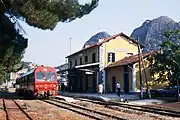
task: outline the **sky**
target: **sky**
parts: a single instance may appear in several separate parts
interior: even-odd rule
[[[98,7],[88,15],[84,16],[83,18],[74,20],[73,22],[67,23],[63,23],[59,22],[55,29],[52,31],[39,29],[29,26],[25,22],[20,22],[27,34],[24,36],[28,38],[28,47],[26,50],[23,60],[26,61],[30,61],[37,64],[43,65],[58,66],[66,62],[65,57],[70,54],[70,47],[71,49],[71,53],[73,53],[81,49],[82,49],[84,43],[92,36],[101,31],[105,31],[112,35],[122,32],[129,36],[130,36],[133,30],[138,27],[142,25],[145,20],[151,20],[156,18],[160,16],[167,16],[171,18],[175,21],[180,21],[180,17],[179,10],[180,0],[100,0]],[[91,0],[80,0],[81,3],[88,2]],[[71,48],[70,45],[70,38],[72,38],[71,41]]]

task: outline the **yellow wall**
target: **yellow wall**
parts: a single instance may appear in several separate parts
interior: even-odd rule
[[[155,81],[158,77],[158,75],[155,75],[154,77],[150,75],[150,72],[149,63],[147,59],[144,59],[144,70],[143,67],[141,72],[142,76],[142,80],[143,84],[145,87],[146,89],[146,84],[145,73],[146,71],[146,77],[148,81],[148,84],[150,89],[154,89],[163,88],[164,86],[168,86],[168,82],[159,83]],[[140,88],[140,84],[139,69],[139,65],[140,64],[136,63],[136,89],[139,90]]]
[[[115,40],[111,40],[108,42],[106,42],[102,44],[103,48],[103,61],[104,59],[103,63],[105,67],[106,66],[111,63],[109,63],[107,62],[108,56],[108,52],[114,52],[115,54],[115,61],[117,61],[127,56],[127,53],[133,53],[133,55],[138,54],[138,48],[136,44],[132,43],[131,43],[125,38],[121,36],[119,36],[114,39]],[[82,64],[85,64],[92,63],[92,54],[95,53],[96,53],[96,62],[100,61],[98,60],[99,58],[98,53],[99,55],[98,47],[92,47],[92,48],[85,50],[79,53],[73,55],[68,58],[68,63],[69,63],[71,59],[72,63],[72,67],[75,67],[75,61],[77,58],[77,65],[79,65],[80,61],[80,56],[82,56]],[[86,54],[88,57],[88,63],[85,63],[85,58]]]
[[[124,71],[123,67],[115,67],[113,68],[109,68],[105,71],[108,71],[106,72],[107,80],[106,78],[107,89],[108,91],[112,91],[112,77],[115,76],[116,80],[116,82],[120,82],[120,85],[123,90],[123,85],[124,83],[123,78],[124,80],[123,74],[124,76],[123,69]]]
[[[106,81],[107,85],[107,89],[108,91],[112,91],[112,77],[115,76],[116,78],[116,82],[119,81],[121,85],[121,88],[124,89],[124,70],[123,66],[118,66],[120,67],[107,68],[106,71],[107,77]],[[154,89],[163,88],[164,86],[168,86],[168,82],[160,83],[159,83],[155,81],[158,77],[158,75],[155,75],[155,77],[150,76],[149,65],[147,60],[145,59],[144,61],[145,69],[142,68],[142,72],[141,70],[143,84],[146,90],[146,82],[144,70],[145,70],[147,79],[148,81],[149,87],[150,89]],[[140,90],[140,86],[139,69],[139,64],[137,63],[135,64],[136,68],[136,90]],[[129,89],[131,92],[132,88],[132,69],[129,68]]]
[[[108,52],[114,52],[115,54],[115,61],[117,61],[125,57],[126,55],[127,57],[127,53],[133,53],[133,55],[138,54],[138,48],[136,44],[132,43],[131,43],[125,38],[121,36],[116,37],[114,40],[110,40],[110,41],[103,44],[104,53],[103,54],[103,60],[104,58],[103,64],[106,66],[111,63],[107,63]]]
[[[103,64],[106,66],[112,63],[108,63],[108,52],[114,52],[115,54],[115,61],[116,61],[120,60],[129,55],[126,53],[133,53],[133,55],[139,54],[138,53],[138,48],[136,44],[132,43],[131,43],[125,38],[121,36],[119,36],[112,40],[103,44],[103,50],[104,48],[103,55],[103,60],[104,58]],[[112,77],[115,76],[116,78],[116,82],[119,81],[121,86],[122,91],[124,88],[124,66],[118,66],[120,67],[108,68],[106,73],[107,78],[106,79],[107,89],[108,91],[112,91]],[[132,71],[133,70],[129,69],[129,89],[131,92],[132,88]]]
[[[121,90],[124,90],[124,66],[118,66],[120,67],[115,67],[106,69],[106,74],[107,78],[106,81],[107,85],[107,89],[108,91],[112,91],[113,87],[112,89],[112,81],[113,75],[116,79],[116,82],[120,82]],[[132,88],[132,72],[130,68],[129,69],[129,89],[131,92]]]
[[[68,62],[69,64],[71,60],[72,62],[72,67],[75,67],[75,61],[77,58],[77,65],[80,65],[80,55],[82,58],[82,66],[83,64],[87,64],[92,63],[92,54],[95,53],[96,55],[95,59],[96,57],[96,62],[98,62],[98,47],[94,47],[89,49],[88,49],[81,52],[73,55],[69,57],[68,58]],[[88,62],[86,63],[85,62],[85,56],[88,56]]]

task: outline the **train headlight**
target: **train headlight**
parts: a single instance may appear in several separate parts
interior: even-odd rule
[[[40,86],[36,85],[36,89],[37,88]]]
[[[53,87],[56,87],[56,85],[53,85]]]

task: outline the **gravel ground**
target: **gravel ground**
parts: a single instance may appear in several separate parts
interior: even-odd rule
[[[3,109],[3,102],[1,98],[0,99],[0,120],[5,120],[6,119],[6,115],[4,110]]]
[[[112,114],[119,116],[121,116],[126,119],[133,120],[177,120],[175,119],[180,120],[180,118],[178,119],[179,118],[175,118],[164,116],[159,115],[151,113],[146,113],[133,110],[133,111],[128,109],[117,107],[120,108],[121,111],[115,110],[110,109],[102,105],[100,105],[84,101],[76,101],[75,103],[89,108],[94,109],[101,111],[102,111]]]
[[[53,103],[61,105],[65,107],[67,107],[80,112],[85,113],[92,116],[100,118],[104,120],[114,120],[114,118],[110,117],[105,116],[107,115],[102,115],[98,113],[91,111],[86,110],[79,108],[73,107],[69,105],[61,103],[59,103],[55,101],[50,101]],[[80,105],[75,105],[78,106]],[[66,102],[65,101],[65,103],[66,103]],[[82,107],[83,107],[83,106],[82,105]],[[115,120],[116,120],[116,119],[115,118]]]
[[[180,102],[174,102],[172,103],[168,103],[155,105],[152,105],[152,107],[154,107],[157,108],[155,107],[162,108],[170,109],[180,112]],[[148,106],[148,105],[147,104],[147,106]]]
[[[62,109],[61,109],[57,107],[43,102],[38,100],[17,100],[17,101],[21,107],[26,108],[28,108],[24,110],[28,113],[33,120],[89,120],[89,118],[87,118],[78,114]],[[5,101],[7,108],[11,108],[7,110],[9,111],[8,112],[10,120],[25,120],[27,119],[25,115],[23,114],[12,100],[5,100]],[[0,101],[0,120],[6,120],[6,116],[5,111],[1,108],[3,108],[3,102],[1,98]]]
[[[85,117],[73,112],[63,109],[57,107],[41,101],[37,100],[17,100],[17,101],[22,107],[26,108],[28,108],[24,110],[30,115],[33,120],[89,120],[89,118]],[[115,115],[120,116],[126,119],[133,120],[180,120],[180,118],[175,118],[164,116],[158,115],[151,113],[146,113],[133,110],[134,111],[125,108],[113,107],[115,109],[120,109],[120,111],[111,109],[102,105],[100,105],[88,102],[82,101],[76,101],[76,104],[89,108],[108,113]],[[24,115],[13,102],[12,100],[6,100],[6,103],[7,107],[12,108],[8,110],[10,116],[10,120],[21,120],[23,117],[23,120],[26,120]],[[3,108],[2,99],[0,99],[0,120],[5,120],[5,111],[1,108]]]
[[[1,109],[0,110],[0,120],[6,120],[5,111]]]
[[[14,102],[15,101],[9,100],[11,99],[7,99],[6,98],[5,103],[9,117],[10,120],[29,120],[26,116],[18,107]]]
[[[88,118],[81,116],[78,114],[62,109],[59,108],[53,105],[48,104],[44,102],[37,100],[20,100],[17,102],[21,104],[21,106],[26,106],[28,109],[26,111],[33,119],[34,120],[88,120]]]
[[[0,99],[0,109],[3,109],[3,102],[1,98]]]

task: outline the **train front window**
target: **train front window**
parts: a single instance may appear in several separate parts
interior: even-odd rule
[[[46,72],[46,80],[49,81],[56,81],[56,76],[55,72]]]
[[[45,78],[45,74],[42,72],[36,72],[36,80],[39,81],[43,80],[44,82]]]

